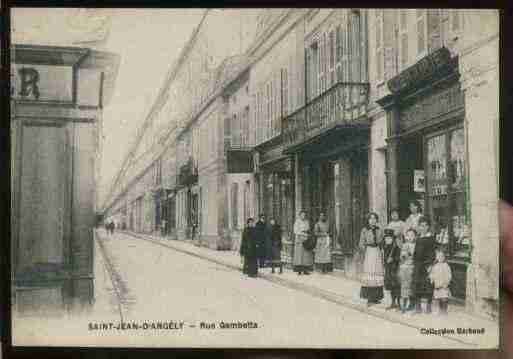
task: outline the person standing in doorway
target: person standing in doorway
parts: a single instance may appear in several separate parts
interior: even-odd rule
[[[253,218],[248,218],[246,223],[246,227],[243,232],[242,237],[240,248],[240,254],[242,258],[243,262],[243,273],[251,277],[256,277],[258,273],[257,256],[257,240],[255,232],[254,223]]]
[[[264,214],[260,214],[259,220],[256,224],[257,248],[258,264],[259,268],[265,267],[268,259],[269,255],[268,251],[270,247],[271,238],[270,229],[265,221],[266,219]]]
[[[319,219],[314,228],[314,234],[317,238],[316,246],[315,251],[315,262],[320,268],[322,273],[327,273],[329,269],[331,262],[331,242],[329,234],[329,224],[327,220],[324,212],[321,212],[319,218]]]
[[[392,230],[394,233],[395,238],[397,239],[398,245],[401,245],[402,243],[404,231],[405,223],[404,221],[400,220],[399,213],[398,209],[395,208],[391,210],[390,215],[391,219],[386,228]]]
[[[429,279],[429,273],[434,262],[435,258],[435,241],[434,237],[429,230],[429,220],[425,217],[421,217],[418,222],[419,236],[416,241],[414,254],[413,257],[414,268],[413,273],[413,290],[415,298],[415,313],[422,313],[421,301],[426,300],[426,313],[431,313],[431,306],[433,294],[433,285]]]
[[[271,262],[272,273],[275,273],[275,267],[279,267],[280,271],[279,273],[282,274],[283,272],[283,264],[281,260],[282,242],[282,230],[280,225],[276,223],[275,219],[273,217],[270,221],[271,241],[271,256],[270,260]]]
[[[313,265],[313,252],[304,248],[303,243],[307,240],[310,235],[310,224],[306,217],[306,211],[300,211],[299,215],[294,224],[294,254],[293,263],[294,269],[299,275],[303,274],[307,275],[311,273],[307,269]]]
[[[367,218],[367,225],[362,229],[360,239],[359,247],[364,253],[364,257],[362,279],[363,284],[360,293],[361,298],[366,299],[369,306],[380,303],[384,296],[383,292],[384,276],[383,255],[380,247],[383,239],[382,232],[378,225],[379,216],[372,211]]]
[[[405,223],[403,229],[405,234],[406,230],[413,229],[418,232],[419,232],[418,228],[419,220],[422,216],[422,210],[420,202],[415,199],[410,201],[409,206],[410,214]]]

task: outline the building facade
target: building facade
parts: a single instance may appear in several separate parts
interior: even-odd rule
[[[164,206],[154,206],[156,220],[165,213],[167,226],[164,233],[179,239],[190,239],[214,249],[237,249],[246,218],[262,213],[277,220],[284,230],[283,261],[291,263],[293,243],[292,226],[298,211],[305,210],[311,222],[316,222],[321,211],[327,214],[333,239],[332,243],[333,269],[357,279],[361,262],[357,246],[368,212],[377,212],[381,226],[386,226],[392,209],[398,209],[403,221],[409,215],[408,204],[413,198],[421,203],[423,213],[430,219],[437,242],[447,248],[454,277],[451,286],[452,297],[475,312],[495,316],[498,312],[497,156],[484,159],[483,154],[498,154],[498,15],[497,11],[422,9],[410,10],[376,9],[268,9],[254,17],[254,36],[243,52],[226,51],[218,66],[198,77],[208,84],[204,102],[180,86],[174,79],[162,93],[187,93],[190,98],[189,112],[174,109],[158,118],[174,130],[152,132],[145,129],[142,143],[158,137],[164,145],[139,166],[127,166],[126,172],[143,173],[152,162],[161,167]],[[199,47],[208,26],[204,22],[196,32],[182,63],[193,63],[210,58],[214,42]],[[127,213],[144,213],[144,196],[133,210],[127,207]],[[123,196],[112,196],[110,209],[122,201]],[[195,83],[192,76],[183,83]]]
[[[31,45],[13,45],[11,52],[11,183],[12,187],[11,222],[12,235],[11,240],[13,313],[23,315],[28,314],[61,315],[66,311],[85,310],[94,302],[93,248],[97,208],[96,197],[98,152],[101,143],[102,109],[109,102],[117,73],[119,58],[115,55],[86,48]]]

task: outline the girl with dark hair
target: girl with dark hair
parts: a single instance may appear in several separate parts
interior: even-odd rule
[[[422,208],[420,203],[418,200],[414,199],[409,202],[409,206],[410,214],[405,223],[404,228],[404,234],[408,229],[413,229],[417,231],[418,233],[418,224],[419,220],[422,216]]]
[[[382,231],[377,224],[379,219],[377,214],[372,212],[367,216],[367,225],[362,229],[360,238],[359,247],[364,253],[364,257],[362,279],[363,284],[361,288],[360,295],[363,299],[367,299],[367,306],[379,303],[383,298],[384,273],[383,256],[380,246],[383,239]]]
[[[399,214],[399,210],[395,208],[391,210],[390,215],[390,221],[388,224],[386,228],[392,230],[394,233],[395,238],[396,238],[399,245],[403,244],[402,243],[402,237],[404,233],[405,222],[401,220],[400,219]]]

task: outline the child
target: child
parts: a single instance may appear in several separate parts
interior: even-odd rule
[[[449,286],[451,279],[452,275],[450,267],[446,261],[445,254],[442,249],[437,249],[435,262],[430,272],[429,276],[430,282],[434,285],[434,289],[433,298],[438,301],[439,311],[440,315],[446,315],[448,307],[448,300],[450,293]]]
[[[387,309],[400,308],[400,284],[398,276],[399,263],[400,259],[400,248],[397,244],[393,229],[384,229],[384,238],[383,251],[385,271],[384,283],[385,289],[390,291],[391,299],[391,305],[385,309]]]
[[[414,229],[408,229],[405,234],[405,243],[402,244],[400,255],[400,263],[399,272],[401,297],[402,299],[401,312],[404,313],[408,309],[412,309],[412,303],[413,305],[412,296],[413,295],[412,288],[413,262],[413,256],[415,249],[415,242],[417,234]],[[409,304],[408,308],[407,308],[407,304]]]
[[[397,209],[392,209],[391,214],[390,212],[391,218],[391,220],[388,224],[386,228],[389,229],[393,230],[395,236],[399,242],[398,244],[401,245],[402,243],[402,238],[401,238],[404,231],[405,224],[399,217],[399,213]]]

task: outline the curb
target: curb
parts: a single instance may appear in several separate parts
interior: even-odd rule
[[[412,324],[406,320],[400,319],[395,316],[370,308],[360,304],[356,304],[347,297],[327,290],[317,288],[267,274],[259,274],[259,277],[273,283],[292,289],[305,292],[315,297],[323,299],[336,304],[341,305],[360,312],[364,314],[369,315],[418,330],[423,329],[423,327]],[[123,234],[144,240],[151,243],[175,250],[176,251],[185,254],[227,267],[238,271],[242,270],[240,266],[231,264],[211,257],[211,256],[200,254],[177,247],[169,243],[161,243],[158,239],[148,238],[148,236],[138,234],[130,232],[122,232]],[[449,336],[450,335],[440,335],[440,337],[462,344],[468,345],[477,348],[478,344]]]

